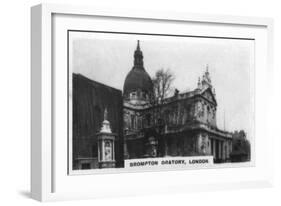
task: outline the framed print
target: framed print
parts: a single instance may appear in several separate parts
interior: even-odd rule
[[[254,157],[251,152],[254,139],[253,80],[250,76],[254,74],[254,39],[242,38],[199,37],[193,36],[160,34],[143,34],[69,30],[68,34],[69,76],[69,107],[68,113],[69,117],[69,174],[80,174],[113,171],[112,168],[118,168],[115,172],[170,169],[212,168],[218,165],[227,167],[236,166],[247,166],[254,165]],[[111,73],[116,73],[113,78],[107,78]],[[238,91],[233,101],[233,91]],[[232,68],[224,69],[231,62]],[[204,58],[206,65],[202,63]],[[117,66],[114,62],[119,62]]]
[[[133,11],[129,12],[44,4],[32,8],[32,144],[32,171],[31,192],[33,198],[43,201],[52,200],[86,198],[167,192],[171,187],[175,191],[207,190],[248,187],[270,186],[272,175],[272,139],[266,119],[270,117],[268,110],[270,103],[270,92],[272,73],[272,19],[262,18],[197,15],[173,13],[153,13],[142,11]]]

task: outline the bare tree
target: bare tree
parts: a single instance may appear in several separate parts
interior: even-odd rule
[[[155,77],[151,80],[153,81],[154,93],[154,97],[157,104],[162,104],[164,103],[164,99],[168,97],[171,93],[172,88],[171,86],[174,79],[174,74],[168,69],[164,70],[163,68],[157,71],[156,70]]]
[[[171,95],[173,89],[172,85],[174,78],[175,80],[174,74],[168,69],[164,70],[166,69],[161,68],[160,70],[156,71],[155,75],[152,80],[153,82],[153,95],[152,93],[151,98],[150,102],[153,108],[152,113],[153,118],[154,126],[156,129],[157,136],[158,141],[162,143],[161,145],[164,147],[164,150],[159,147],[160,150],[162,150],[162,155],[167,155],[167,141],[165,137],[164,131],[165,123],[164,117],[163,106],[165,102],[165,99]]]

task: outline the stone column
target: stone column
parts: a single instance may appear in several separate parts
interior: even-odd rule
[[[213,153],[214,159],[218,159],[217,158],[216,152],[217,153],[216,141],[217,140],[213,139]]]
[[[129,159],[128,147],[127,146],[127,141],[128,140],[124,139],[124,159]]]
[[[220,145],[220,158],[222,161],[223,157],[223,145],[221,139],[219,143]]]
[[[216,144],[215,139],[212,139],[212,148],[213,146],[212,151],[213,153],[212,154],[215,160],[216,156],[215,158],[216,154],[216,150],[215,145]]]
[[[221,142],[222,148],[222,159],[224,162],[225,158],[225,149],[224,144],[225,146],[224,141]]]
[[[218,140],[218,157],[216,158],[221,159],[222,158],[221,155],[221,141]]]
[[[226,148],[226,158],[225,156],[226,160],[229,159],[229,150],[228,141],[225,142]]]

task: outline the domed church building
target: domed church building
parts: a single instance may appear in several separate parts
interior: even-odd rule
[[[124,144],[124,158],[137,158],[144,157],[147,153],[146,143],[147,143],[144,132],[144,129],[150,127],[152,119],[151,114],[150,99],[153,94],[153,86],[152,79],[146,71],[144,67],[143,54],[140,48],[140,43],[138,40],[136,49],[134,53],[134,63],[132,68],[127,75],[124,83],[123,92],[123,107],[124,129],[124,133],[126,141]],[[128,147],[129,149],[130,152],[128,152]]]
[[[192,91],[181,93],[177,91],[174,95],[165,99],[163,104],[159,105],[152,104],[153,90],[153,83],[151,78],[144,68],[144,56],[140,46],[140,42],[138,40],[134,56],[133,66],[126,77],[123,89],[124,149],[124,159],[131,159],[151,157],[178,156],[189,156],[212,155],[215,162],[225,162],[230,160],[230,154],[232,150],[232,134],[226,131],[221,130],[217,127],[216,120],[216,115],[217,105],[215,92],[211,82],[210,74],[207,67],[201,79],[199,77],[197,87]]]

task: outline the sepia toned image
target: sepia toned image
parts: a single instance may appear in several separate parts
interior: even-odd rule
[[[72,171],[118,168],[125,171],[133,171],[171,169],[184,169],[211,168],[217,165],[224,165],[228,167],[241,163],[252,163],[253,157],[254,127],[253,123],[254,111],[253,81],[254,71],[254,39],[162,35],[121,33],[89,31],[68,31],[69,121],[69,159]]]

